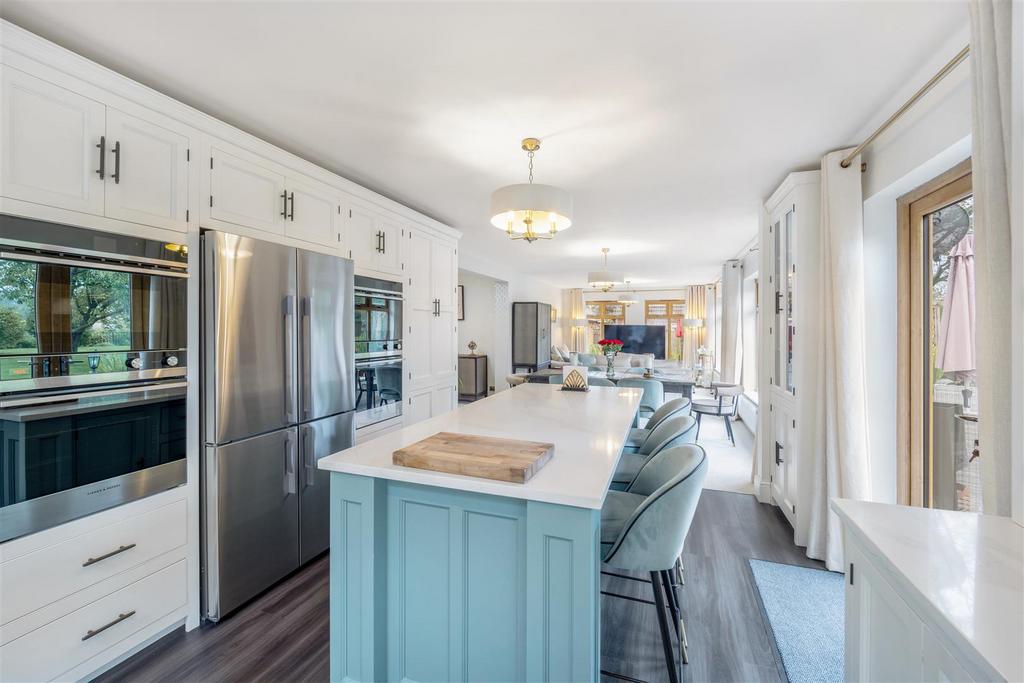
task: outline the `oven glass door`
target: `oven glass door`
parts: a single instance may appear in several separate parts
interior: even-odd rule
[[[22,528],[26,520],[47,526],[95,511],[92,507],[109,490],[138,488],[138,482],[127,482],[131,476],[171,463],[181,462],[181,476],[186,455],[186,409],[185,388],[180,387],[83,398],[77,401],[0,408],[0,501],[0,516],[4,521],[0,542],[14,534],[39,530]],[[60,514],[62,518],[46,520],[48,513]],[[143,474],[149,479],[164,476]]]
[[[372,361],[357,362],[355,375],[356,405],[355,425],[357,429],[401,416],[402,412],[402,365],[401,358]]]
[[[56,385],[52,381],[35,383],[31,380],[79,376],[75,384],[128,380],[133,377],[111,377],[112,373],[130,373],[147,369],[183,366],[186,341],[186,278],[174,273],[142,269],[137,272],[102,269],[84,261],[72,264],[57,258],[34,260],[20,256],[16,258],[0,258],[0,392],[32,390]]]
[[[402,299],[397,297],[361,292],[357,290],[355,296],[355,350],[356,358],[382,357],[392,355],[401,348]]]

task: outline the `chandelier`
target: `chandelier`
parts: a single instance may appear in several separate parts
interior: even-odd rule
[[[624,279],[621,273],[613,272],[608,270],[607,259],[610,248],[602,248],[604,263],[603,270],[597,271],[592,271],[588,273],[588,283],[590,287],[606,292],[610,291],[615,285],[624,283]]]
[[[626,307],[638,302],[637,296],[633,293],[629,291],[629,282],[627,279],[624,283],[626,290],[618,295],[616,298],[616,302],[624,305]]]
[[[495,190],[491,197],[491,224],[507,233],[509,239],[526,241],[531,243],[539,239],[551,239],[559,232],[572,226],[572,198],[568,192],[558,187],[533,183],[533,166],[535,153],[540,150],[540,140],[536,138],[525,138],[520,145],[528,154],[529,182],[525,184],[513,184]]]

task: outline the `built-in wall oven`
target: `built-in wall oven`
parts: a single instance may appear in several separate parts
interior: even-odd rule
[[[402,417],[402,314],[403,300],[401,283],[360,276],[355,276],[354,291],[354,316],[356,414],[355,421],[357,429]]]
[[[185,246],[0,215],[0,518],[0,543],[185,483],[186,425],[187,250]]]

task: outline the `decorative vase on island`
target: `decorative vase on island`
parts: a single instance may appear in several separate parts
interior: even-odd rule
[[[615,373],[614,366],[614,359],[616,355],[623,347],[623,341],[616,339],[601,339],[598,343],[603,352],[607,360],[606,375],[609,379],[613,378]]]
[[[606,351],[604,355],[605,355],[607,363],[606,368],[606,376],[610,378],[614,377],[615,372],[614,367],[614,359],[617,353],[613,351]]]

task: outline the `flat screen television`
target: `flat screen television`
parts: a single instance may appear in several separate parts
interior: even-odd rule
[[[656,359],[665,359],[666,329],[664,325],[604,325],[604,337],[610,339],[618,339],[624,342],[623,352],[642,354],[648,353],[653,354]]]

